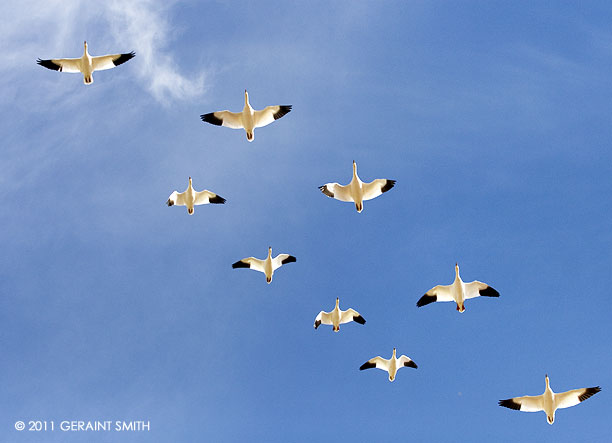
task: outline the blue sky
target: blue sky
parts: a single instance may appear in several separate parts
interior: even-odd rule
[[[288,2],[102,2],[30,1],[0,5],[5,60],[0,69],[2,118],[0,332],[3,353],[0,440],[16,442],[217,441],[405,440],[428,441],[604,441],[609,439],[609,390],[612,385],[608,291],[612,261],[612,180],[611,129],[612,7],[606,2]],[[546,373],[555,391],[600,385],[603,392],[574,408],[558,411],[552,427],[542,413],[522,413],[497,406],[498,399],[543,393]],[[258,129],[253,144],[239,131],[203,124],[198,115],[222,109],[241,110],[245,87],[256,110],[272,104],[293,104],[293,111],[269,127]],[[136,58],[114,70],[94,73],[94,84],[85,86],[80,75],[58,74],[35,65],[36,58],[80,57],[85,39],[93,56],[135,50]],[[16,420],[149,420],[152,431],[138,434],[15,431]],[[356,213],[354,206],[326,198],[316,187],[328,182],[349,183],[353,159],[363,180],[397,179],[396,187]],[[416,301],[431,287],[452,282],[457,261],[464,281],[487,281],[502,297],[469,300],[462,315],[448,302],[416,308]],[[191,175],[196,189],[209,189],[228,199],[225,205],[197,206],[194,216],[164,203],[173,190],[183,191]],[[264,257],[268,248],[297,256],[297,263],[280,268],[269,286],[261,273],[230,268],[233,262],[247,256]],[[360,312],[368,323],[343,325],[339,333],[311,327],[319,310],[331,310],[336,299]],[[358,371],[359,366],[374,355],[389,356],[393,347],[419,364],[418,370],[402,369],[392,384],[380,370]]]

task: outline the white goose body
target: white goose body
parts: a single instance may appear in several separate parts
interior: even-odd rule
[[[576,405],[601,391],[599,386],[587,388],[576,389],[560,393],[554,393],[550,387],[549,379],[547,375],[545,377],[546,385],[544,393],[538,396],[526,396],[513,398],[499,401],[499,405],[505,407],[526,412],[530,412],[545,411],[547,418],[547,422],[552,425],[554,423],[556,410],[560,408],[567,408]]]
[[[377,368],[388,372],[389,379],[390,383],[394,381],[398,370],[403,367],[411,367],[416,369],[418,367],[415,362],[405,355],[402,355],[398,358],[396,358],[396,349],[394,347],[392,357],[388,360],[378,356],[369,360],[360,367],[360,371],[371,368]]]
[[[87,42],[85,40],[84,45],[84,53],[82,57],[70,59],[51,59],[45,60],[37,59],[38,64],[49,69],[61,72],[74,73],[82,73],[85,85],[93,83],[93,72],[97,71],[110,69],[126,62],[136,55],[133,51],[129,53],[108,55],[92,57],[88,52]]]
[[[314,328],[317,329],[321,324],[332,325],[334,332],[339,332],[339,325],[354,321],[360,324],[365,324],[365,319],[356,311],[351,308],[344,311],[339,308],[339,298],[337,298],[335,308],[330,312],[321,311],[315,319]]]
[[[291,111],[293,105],[282,105],[268,106],[262,110],[254,110],[249,103],[248,93],[245,89],[245,104],[243,110],[239,113],[231,112],[227,110],[214,112],[206,114],[200,116],[202,121],[215,125],[228,127],[234,129],[245,129],[247,140],[251,143],[254,139],[254,129],[260,127],[266,126],[282,117]]]
[[[267,259],[262,260],[252,257],[245,258],[232,264],[232,268],[249,268],[261,272],[265,274],[267,283],[271,283],[274,271],[279,268],[284,264],[296,262],[296,257],[286,254],[280,254],[273,258],[272,257],[272,249],[270,246]]]
[[[457,306],[456,310],[462,313],[465,311],[464,302],[465,300],[481,296],[494,297],[499,297],[499,293],[487,284],[477,281],[466,283],[462,281],[460,277],[458,263],[455,267],[456,274],[454,282],[450,285],[440,285],[436,286],[431,289],[417,301],[417,307],[421,307],[434,302],[443,302],[454,301]]]
[[[319,187],[322,192],[329,197],[346,202],[354,202],[357,212],[362,212],[363,208],[363,201],[372,199],[393,188],[396,182],[395,180],[385,179],[377,179],[369,183],[365,183],[361,181],[357,173],[357,166],[355,161],[353,161],[353,175],[350,183],[344,186],[337,183],[328,183]]]
[[[224,204],[227,200],[212,192],[207,190],[199,191],[195,191],[192,186],[192,179],[190,176],[187,189],[182,194],[175,191],[170,195],[166,203],[169,206],[177,205],[178,206],[186,206],[190,215],[194,214],[194,206],[211,203],[214,204]]]

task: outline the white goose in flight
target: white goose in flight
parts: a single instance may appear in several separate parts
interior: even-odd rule
[[[219,126],[225,126],[234,129],[245,129],[247,140],[251,143],[254,139],[254,129],[265,126],[279,119],[291,111],[293,105],[282,105],[268,106],[262,110],[254,110],[249,103],[248,93],[245,89],[245,104],[242,112],[236,113],[227,110],[214,112],[201,115],[201,120],[208,123]]]
[[[499,405],[505,407],[526,412],[532,412],[545,411],[548,423],[552,425],[554,423],[556,410],[560,408],[566,408],[574,406],[601,391],[599,386],[587,388],[576,389],[560,393],[554,393],[550,387],[548,375],[545,376],[546,386],[544,393],[538,396],[526,396],[513,398],[499,401]]]
[[[417,307],[421,307],[434,302],[446,302],[454,301],[457,305],[457,310],[461,313],[465,312],[464,301],[466,300],[480,296],[495,297],[499,297],[499,293],[487,284],[478,281],[474,281],[469,283],[465,283],[460,279],[458,263],[455,266],[456,275],[455,280],[451,285],[439,285],[432,288],[418,300]]]
[[[411,367],[416,369],[417,367],[416,363],[406,356],[402,355],[398,358],[396,358],[396,349],[394,347],[392,357],[388,360],[378,356],[369,360],[360,367],[360,371],[371,368],[377,368],[388,372],[389,376],[389,381],[393,382],[399,369],[403,367]]]
[[[365,324],[366,320],[356,311],[351,308],[344,311],[339,308],[339,298],[337,298],[335,308],[330,312],[321,311],[317,316],[315,320],[314,327],[316,329],[322,324],[329,325],[333,325],[334,332],[338,332],[340,324],[348,323],[354,321],[360,324]]]
[[[93,72],[110,69],[126,62],[135,56],[135,52],[92,57],[88,52],[87,42],[85,40],[84,45],[84,53],[81,58],[63,59],[53,59],[45,60],[37,59],[38,64],[49,69],[69,73],[82,73],[84,77],[84,83],[87,85],[93,83]]]
[[[353,161],[353,177],[349,184],[344,186],[337,183],[329,183],[319,187],[322,192],[329,197],[346,202],[354,202],[357,212],[362,212],[363,208],[363,201],[369,200],[378,196],[394,187],[396,180],[382,179],[377,179],[369,183],[365,183],[361,181],[357,174],[357,166],[355,161]]]
[[[216,204],[223,204],[227,201],[218,195],[207,190],[199,191],[195,191],[192,186],[192,178],[189,176],[189,183],[187,189],[181,193],[174,191],[169,197],[166,203],[169,206],[177,205],[178,206],[186,206],[190,215],[194,214],[194,206],[211,203]]]
[[[296,257],[286,254],[280,254],[273,258],[272,257],[272,249],[270,246],[267,259],[262,260],[252,257],[245,258],[232,264],[232,268],[249,268],[261,272],[265,274],[267,283],[271,283],[274,271],[286,263],[296,262]]]

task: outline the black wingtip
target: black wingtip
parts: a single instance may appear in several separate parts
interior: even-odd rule
[[[295,262],[297,261],[296,257],[290,255],[290,256],[285,259],[281,262],[283,265],[289,263]]]
[[[321,186],[319,186],[319,188],[323,194],[324,194],[329,197],[334,198],[334,193],[330,191],[326,184]]]
[[[602,390],[599,386],[595,386],[597,387],[593,387],[587,388],[585,392],[579,396],[579,401],[581,402],[589,398]]]
[[[174,205],[174,202],[170,199],[168,199],[166,203],[169,207]]]
[[[501,406],[515,410],[520,410],[521,405],[513,400],[514,399],[506,399],[504,400],[499,400],[498,404]]]
[[[314,329],[316,329],[321,325],[321,321],[320,320],[316,320],[314,325]]]
[[[384,193],[391,189],[395,186],[396,180],[391,180],[387,179],[386,184],[381,188],[381,192]]]
[[[236,269],[237,268],[250,268],[250,264],[248,263],[242,262],[244,261],[240,260],[232,264],[232,268]]]
[[[120,65],[126,62],[131,59],[136,55],[134,51],[133,51],[129,53],[120,54],[120,55],[117,59],[113,60],[113,64],[116,66]]]
[[[362,365],[361,365],[359,369],[362,370],[373,368],[376,368],[376,364],[368,361]]]
[[[273,116],[276,121],[288,113],[291,112],[292,108],[292,105],[280,105],[280,108]]]
[[[366,323],[366,320],[360,315],[358,316],[354,316],[353,319],[356,323],[362,324],[362,325]]]
[[[405,363],[404,364],[405,367],[411,367],[416,369],[418,368],[417,364],[413,361],[412,360]]]
[[[218,195],[215,195],[215,197],[209,199],[209,202],[213,204],[223,204],[227,201],[224,198]]]
[[[437,296],[435,295],[429,295],[425,294],[417,301],[416,305],[417,307],[421,307],[437,301]]]
[[[55,63],[51,60],[43,60],[39,58],[37,60],[37,64],[38,64],[48,69],[59,71],[61,70],[61,66]]]
[[[204,122],[206,122],[214,125],[221,126],[223,122],[222,119],[220,119],[214,115],[214,111],[213,113],[204,114],[200,116],[201,120]]]
[[[500,295],[498,291],[493,288],[489,286],[486,287],[486,288],[479,291],[480,296],[495,297],[499,297]]]

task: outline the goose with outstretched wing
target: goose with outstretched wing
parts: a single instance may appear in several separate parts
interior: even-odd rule
[[[93,72],[98,71],[111,69],[124,63],[131,59],[135,56],[135,52],[119,54],[115,54],[100,56],[91,56],[88,52],[87,42],[85,40],[84,45],[84,52],[83,56],[79,58],[57,59],[37,59],[38,64],[49,69],[61,72],[72,73],[82,73],[85,85],[93,84]]]
[[[245,104],[243,110],[237,113],[226,110],[204,114],[200,116],[201,120],[208,123],[219,126],[223,126],[234,129],[244,129],[246,133],[246,137],[249,142],[254,141],[254,129],[266,126],[284,116],[292,110],[292,105],[280,105],[268,106],[262,110],[254,110],[249,103],[249,98],[248,93],[245,89]]]

